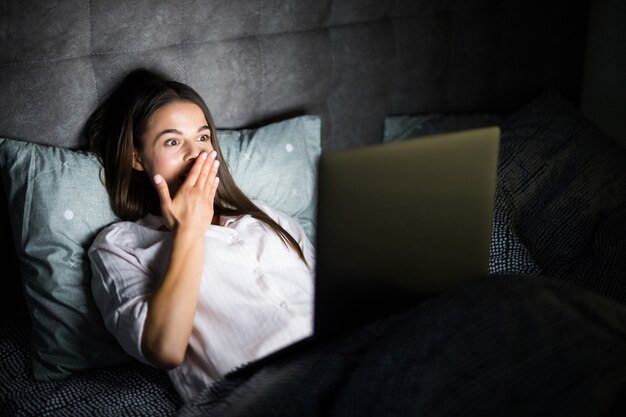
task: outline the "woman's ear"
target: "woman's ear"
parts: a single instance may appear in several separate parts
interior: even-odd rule
[[[142,162],[137,150],[133,150],[133,157],[132,168],[138,171],[144,171],[145,169]]]

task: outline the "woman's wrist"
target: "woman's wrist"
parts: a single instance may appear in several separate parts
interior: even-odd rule
[[[198,239],[203,238],[206,231],[208,227],[201,226],[197,225],[185,224],[180,224],[175,227],[174,231],[175,235],[175,238],[194,239]]]

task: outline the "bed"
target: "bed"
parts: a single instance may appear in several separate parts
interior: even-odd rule
[[[588,5],[586,1],[411,0],[237,1],[78,1],[38,2],[4,1],[0,6],[0,131],[2,272],[0,346],[0,414],[22,416],[203,415],[626,415],[626,150],[579,112]],[[400,140],[447,131],[498,124],[502,133],[489,268],[491,275],[468,287],[444,294],[399,314],[324,343],[299,345],[236,371],[188,404],[183,404],[163,372],[130,360],[105,329],[89,292],[90,269],[84,253],[98,230],[115,220],[99,178],[99,166],[82,133],[85,120],[105,94],[127,71],[140,67],[153,68],[191,85],[201,93],[213,112],[226,158],[236,180],[248,194],[295,216],[315,240],[315,166],[321,151]]]

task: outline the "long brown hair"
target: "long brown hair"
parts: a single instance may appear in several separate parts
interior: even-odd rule
[[[213,149],[217,152],[216,158],[220,163],[218,175],[220,179],[214,202],[215,214],[228,216],[248,214],[264,223],[289,247],[295,251],[302,261],[306,264],[302,249],[289,233],[251,201],[237,186],[224,162],[214,122],[208,107],[200,95],[193,89],[185,84],[168,79],[146,69],[138,69],[129,73],[121,82],[101,103],[87,121],[85,132],[92,149],[98,156],[104,168],[104,181],[114,213],[123,220],[135,221],[150,213],[160,213],[160,205],[159,198],[154,186],[146,174],[132,168],[133,148],[143,148],[143,138],[150,118],[159,108],[176,101],[190,102],[198,105],[204,114],[210,130]]]

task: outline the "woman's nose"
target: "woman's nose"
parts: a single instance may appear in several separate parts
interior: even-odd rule
[[[199,155],[201,151],[200,147],[195,144],[196,143],[191,143],[187,142],[185,152],[185,159],[191,161],[195,160]]]

